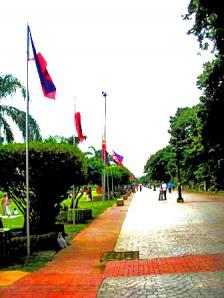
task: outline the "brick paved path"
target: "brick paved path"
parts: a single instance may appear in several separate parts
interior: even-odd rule
[[[140,260],[118,261],[109,261],[104,272],[105,278],[98,293],[98,298],[127,297],[156,297],[160,298],[171,297],[224,297],[224,198],[214,195],[184,194],[185,204],[176,204],[176,194],[168,195],[168,201],[158,201],[158,192],[144,189],[142,193],[137,193],[130,207],[115,247],[116,251],[139,251]]]
[[[125,206],[119,207],[114,206],[110,208],[96,219],[84,230],[76,236],[68,247],[58,253],[54,259],[41,269],[18,280],[8,287],[8,281],[15,272],[0,272],[0,298],[28,298],[32,297],[37,298],[80,298],[84,297],[91,298],[96,297],[98,289],[104,277],[103,273],[105,265],[99,261],[104,252],[112,251],[114,247],[127,211],[130,200],[125,201]],[[22,276],[20,271],[18,276]]]

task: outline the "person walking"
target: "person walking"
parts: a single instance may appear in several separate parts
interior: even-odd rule
[[[173,188],[173,184],[170,180],[167,185],[168,188],[168,192],[171,193]]]
[[[139,185],[140,193],[142,190],[142,184]]]
[[[162,182],[162,192],[164,200],[167,200],[166,194],[167,192],[167,184],[164,182]]]
[[[159,200],[163,200],[163,190],[162,183],[159,188]]]

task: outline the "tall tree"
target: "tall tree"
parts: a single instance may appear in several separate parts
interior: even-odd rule
[[[153,182],[161,182],[163,181],[168,182],[168,180],[175,178],[176,170],[175,155],[171,147],[172,146],[166,146],[166,147],[158,151],[154,154],[149,157],[144,168],[144,172],[148,175],[150,181]]]
[[[224,29],[224,7],[222,1],[216,0],[212,1],[206,0],[191,0],[188,9],[188,14],[185,15],[185,19],[189,19],[194,16],[194,24],[188,33],[193,34],[198,38],[199,44],[201,49],[207,49],[212,45],[212,50],[215,56],[213,61],[205,63],[203,73],[198,78],[198,87],[203,91],[203,95],[200,99],[201,103],[201,109],[199,113],[202,125],[202,143],[207,153],[207,161],[212,165],[211,169],[213,172],[213,180],[217,188],[221,188],[224,183],[224,175],[222,174],[224,171],[224,137],[220,130],[222,126],[223,119],[224,101]]]
[[[188,13],[183,18],[188,20],[194,17],[194,23],[192,27],[188,33],[190,34],[194,34],[198,39],[199,44],[202,49],[208,49],[211,44],[213,45],[213,50],[217,50],[222,56],[224,53],[224,38],[223,40],[224,32],[224,9],[223,2],[219,0],[191,0],[188,7]]]
[[[0,142],[6,141],[6,142],[10,143],[14,141],[14,137],[12,129],[7,119],[11,118],[13,122],[17,125],[22,134],[25,140],[26,126],[26,113],[14,107],[0,104]],[[0,100],[14,95],[18,89],[20,89],[24,98],[26,96],[24,87],[21,84],[18,79],[9,74],[5,74],[7,75],[0,76]],[[32,116],[29,116],[29,136],[30,140],[40,140],[41,138],[39,126]]]

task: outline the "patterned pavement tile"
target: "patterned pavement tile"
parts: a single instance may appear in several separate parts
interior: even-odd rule
[[[140,258],[150,258],[197,254],[207,254],[224,253],[224,200],[217,201],[211,201],[203,204],[191,203],[190,199],[187,204],[177,204],[174,195],[168,195],[168,201],[157,202],[157,194],[148,192],[148,197],[143,193],[137,194],[130,207],[115,247],[115,251],[134,251],[139,250]],[[190,195],[185,194],[185,196],[190,198]]]
[[[142,193],[137,193],[129,209],[115,247],[115,251],[139,251],[140,260],[108,262],[104,273],[105,277],[98,293],[98,298],[142,297],[169,298],[181,297],[185,298],[202,297],[209,298],[216,297],[224,298],[224,198],[219,196],[209,196],[197,194],[184,194],[184,204],[176,204],[176,194],[168,195],[168,201],[158,201],[158,192],[147,191]]]
[[[219,298],[224,298],[224,272],[201,273],[183,274],[161,275],[157,275],[133,277],[124,278],[120,277],[108,278],[104,280],[98,293],[97,298],[112,298],[135,297],[146,298],[150,297],[163,298],[173,298],[177,297],[184,298],[190,298],[197,297],[210,298],[214,297]]]

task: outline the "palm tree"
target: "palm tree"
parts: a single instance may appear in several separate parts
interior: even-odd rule
[[[87,148],[92,150],[93,151],[88,151],[84,153],[86,154],[84,155],[89,156],[89,155],[95,157],[97,159],[101,159],[101,150],[97,150],[95,147],[91,146],[90,146]]]
[[[1,144],[4,140],[9,143],[14,142],[14,136],[11,128],[7,120],[7,117],[12,119],[22,133],[24,139],[25,139],[26,125],[26,113],[14,107],[0,104],[0,142]],[[20,89],[25,100],[26,94],[25,89],[19,81],[18,79],[9,74],[5,74],[7,75],[0,76],[0,100],[6,98],[15,94],[18,89]],[[29,116],[29,136],[30,140],[41,140],[40,130],[38,125],[35,119]]]

